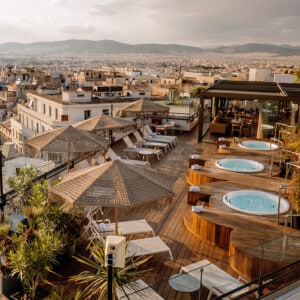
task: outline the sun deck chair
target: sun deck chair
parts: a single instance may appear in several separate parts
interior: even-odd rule
[[[127,146],[128,150],[137,154],[138,156],[139,154],[139,152],[145,150],[145,148],[142,148],[135,146],[128,136],[124,136],[126,137],[123,137],[123,140]],[[160,157],[164,155],[163,154],[161,150],[151,149],[146,149],[149,151],[154,155],[156,155],[157,159],[160,160]]]
[[[150,300],[148,299],[155,300],[161,300],[165,299],[163,298],[153,289],[142,280],[140,279],[139,279],[131,283],[127,284],[126,284],[116,288],[116,296],[118,300]]]
[[[143,147],[153,147],[157,149],[158,148],[162,148],[164,149],[167,154],[168,150],[170,150],[170,147],[168,143],[156,142],[154,142],[144,141],[142,137],[139,133],[138,131],[134,131],[133,133],[139,145],[141,145]]]
[[[171,147],[175,146],[178,140],[179,139],[175,136],[162,135],[158,135],[152,131],[149,125],[145,125],[147,126],[144,126],[144,131],[145,139],[149,141],[160,142],[162,142],[169,143]]]
[[[142,233],[147,234],[151,233],[153,237],[154,236],[155,236],[154,230],[153,229],[146,220],[142,219],[138,220],[118,222],[118,233],[121,235],[130,235]],[[107,235],[108,234],[115,234],[115,223],[101,223],[95,222],[94,225],[99,232],[100,233]]]
[[[171,251],[169,247],[162,241],[160,237],[156,236],[154,237],[146,238],[142,239],[130,240],[128,243],[127,252],[126,257],[136,256],[140,256],[151,255],[166,252],[168,252],[171,260],[173,260],[173,256]]]
[[[192,276],[200,280],[201,272],[201,268],[203,268],[202,279],[202,285],[206,287],[209,291],[207,300],[211,299],[212,295],[220,296],[233,290],[244,285],[247,281],[241,277],[239,279],[243,279],[244,283],[237,279],[233,277],[222,269],[208,260],[201,260],[201,261],[182,267],[181,267],[180,273],[187,273]],[[246,288],[238,291],[229,297],[224,299],[232,299],[240,294],[246,290],[244,289],[250,289],[247,286]]]
[[[146,166],[150,166],[150,163],[148,161],[136,160],[132,159],[122,158],[115,153],[110,147],[107,152],[107,156],[112,160],[117,159],[121,160],[123,162],[131,164]]]

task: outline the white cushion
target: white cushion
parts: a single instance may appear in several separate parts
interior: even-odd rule
[[[223,144],[219,146],[219,149],[224,149],[228,147],[224,144]]]
[[[199,170],[200,169],[200,165],[199,164],[195,164],[191,166],[191,169],[195,170]]]
[[[104,231],[108,228],[107,227],[105,223],[100,223],[99,222],[98,227],[100,231]]]
[[[225,138],[224,137],[220,137],[219,139],[218,137],[218,141],[225,141]]]
[[[193,159],[199,159],[200,157],[200,155],[196,154],[192,154],[191,157]]]
[[[198,186],[191,186],[189,189],[189,191],[194,192],[199,192],[200,191],[200,187]]]
[[[192,206],[192,211],[195,212],[202,212],[204,210],[203,207],[204,206]]]

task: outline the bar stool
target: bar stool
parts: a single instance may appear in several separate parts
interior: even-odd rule
[[[242,136],[242,128],[243,128],[242,124],[236,124],[232,123],[231,126],[231,136],[234,136],[234,133],[237,133],[239,138],[240,137]]]

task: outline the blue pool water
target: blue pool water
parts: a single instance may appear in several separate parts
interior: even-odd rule
[[[239,191],[233,191],[228,193],[223,196],[223,203],[229,207],[235,210],[246,213],[250,214],[261,215],[276,215],[278,210],[278,196],[273,194],[261,191],[251,190],[243,190]],[[284,198],[280,198],[280,214],[286,213],[289,209],[289,202]]]
[[[258,162],[252,160],[236,158],[228,158],[224,159],[218,160],[215,163],[216,166],[222,169],[229,171],[235,172],[248,173],[259,172],[264,170],[264,165]]]
[[[249,140],[247,141],[243,141],[239,143],[239,145],[241,148],[245,148],[253,150],[261,150],[265,151],[278,149],[278,145],[276,145],[276,144],[264,141],[253,140]]]

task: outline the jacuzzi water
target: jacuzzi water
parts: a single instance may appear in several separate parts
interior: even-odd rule
[[[217,160],[215,163],[216,166],[220,168],[228,171],[244,173],[249,173],[260,172],[264,169],[264,165],[256,161],[246,159],[234,158],[224,158],[226,159]]]
[[[278,145],[276,145],[276,144],[264,141],[253,140],[249,140],[247,141],[243,141],[239,143],[239,145],[241,148],[245,148],[255,150],[264,150],[262,151],[273,150],[278,149]]]
[[[249,214],[262,215],[276,215],[278,211],[278,196],[267,192],[252,190],[242,190],[240,191],[233,191],[228,193],[223,196],[223,203],[229,207],[235,210],[245,213]],[[280,198],[280,207],[279,211],[281,215],[282,214],[288,212],[289,208],[289,202],[284,198]]]

